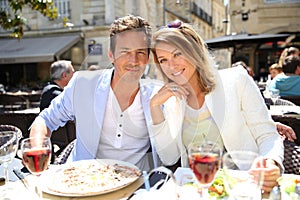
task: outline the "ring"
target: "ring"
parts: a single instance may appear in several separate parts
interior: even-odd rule
[[[176,86],[172,86],[171,89],[173,92],[177,92],[178,91],[178,87]]]

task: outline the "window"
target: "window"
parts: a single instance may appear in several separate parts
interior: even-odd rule
[[[264,0],[265,3],[300,3],[300,0]]]
[[[9,10],[10,6],[9,8],[9,4],[8,0],[0,0],[0,11],[1,11]]]
[[[65,17],[69,19],[71,18],[70,13],[70,0],[55,0],[55,5],[58,10],[58,16],[59,18],[63,18]]]

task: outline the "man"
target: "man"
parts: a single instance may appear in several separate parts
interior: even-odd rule
[[[150,127],[151,120],[149,103],[154,87],[153,85],[143,84],[140,80],[142,76],[149,59],[151,35],[151,29],[149,23],[140,17],[129,15],[114,21],[111,26],[110,33],[110,48],[108,54],[113,67],[110,69],[91,71],[82,71],[76,72],[68,85],[60,95],[52,101],[50,107],[41,112],[34,122],[31,129],[30,136],[34,136],[41,135],[50,136],[52,131],[65,124],[66,121],[76,119],[76,143],[72,151],[68,161],[72,161],[97,158],[114,159],[121,160],[133,163],[143,170],[148,170],[159,165],[154,147],[148,133],[148,127]],[[152,150],[152,153],[146,153]]]
[[[54,62],[51,66],[50,73],[51,82],[46,86],[44,88],[41,95],[40,106],[40,111],[41,111],[48,107],[53,99],[61,93],[72,77],[74,72],[74,69],[70,61],[64,60]]]
[[[283,64],[282,63],[282,68],[284,73],[278,74],[271,82],[270,86],[270,90],[275,89],[279,89],[280,91],[280,96],[300,96],[300,60],[299,56],[294,56],[292,55],[285,58]]]

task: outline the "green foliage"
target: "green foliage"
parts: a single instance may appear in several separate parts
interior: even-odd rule
[[[0,25],[3,29],[8,30],[13,30],[13,32],[11,36],[19,39],[22,38],[23,34],[23,27],[25,24],[26,19],[22,16],[22,10],[25,5],[29,6],[32,10],[36,10],[42,14],[50,20],[56,19],[57,17],[57,9],[54,5],[54,4],[53,0],[9,0],[9,5],[10,9],[2,10],[0,10]]]

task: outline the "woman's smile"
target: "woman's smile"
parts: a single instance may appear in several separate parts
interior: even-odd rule
[[[183,74],[185,70],[186,69],[183,69],[179,71],[171,74],[174,76],[179,76]]]

